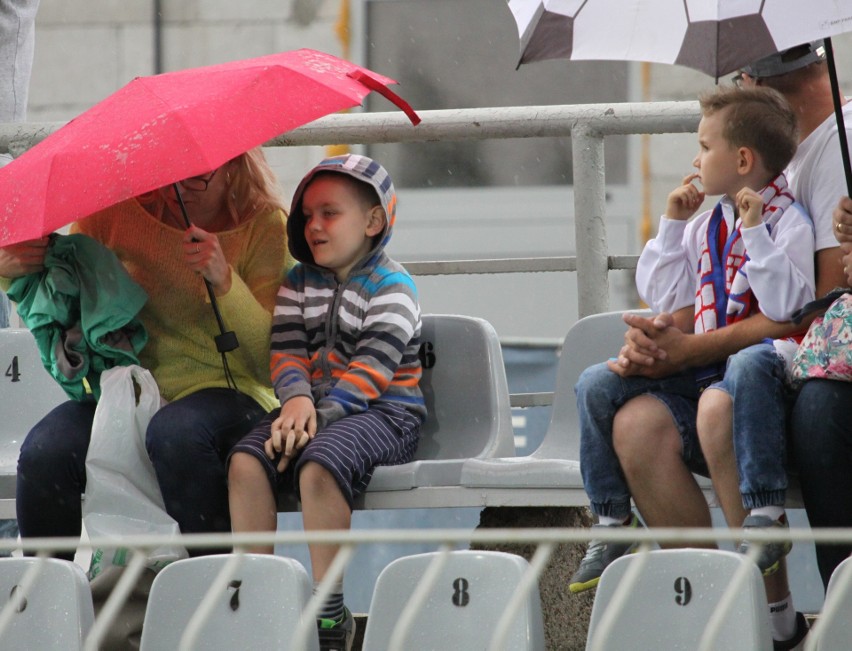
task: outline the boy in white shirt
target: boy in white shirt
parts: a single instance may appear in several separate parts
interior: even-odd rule
[[[782,171],[796,151],[797,133],[795,116],[781,94],[764,88],[743,89],[722,89],[701,98],[703,117],[699,126],[700,151],[693,163],[699,172],[686,177],[683,184],[670,194],[657,237],[645,246],[637,268],[637,288],[654,312],[672,312],[683,321],[692,319],[694,332],[708,332],[759,313],[781,322],[814,296],[814,238],[811,220],[790,194]],[[699,399],[710,385],[719,390],[706,395],[749,390],[751,399],[760,400],[759,388],[739,382],[741,369],[757,368],[770,373],[785,367],[770,344],[744,349],[742,363],[732,372],[717,364],[688,369],[667,378],[620,377],[606,363],[587,368],[576,386],[581,430],[581,467],[585,487],[600,526],[638,526],[636,516],[631,514],[631,494],[621,464],[630,460],[619,458],[612,434],[619,410],[629,401],[655,399],[665,404],[680,433],[680,453],[690,471],[709,475],[698,439]],[[753,454],[754,462],[746,462],[741,470],[761,486],[753,492],[775,494],[786,486],[783,441],[759,439],[742,443]],[[608,544],[594,540],[568,587],[576,593],[594,587],[606,565],[632,548],[629,544]],[[772,477],[765,488],[762,473],[764,456],[779,463],[782,477]],[[717,206],[686,223],[702,203],[706,195],[723,195]],[[751,417],[761,419],[766,416],[760,403],[749,406]]]

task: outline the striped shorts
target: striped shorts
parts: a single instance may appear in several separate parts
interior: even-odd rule
[[[320,430],[295,459],[280,474],[276,469],[280,456],[270,460],[264,452],[264,444],[270,437],[272,423],[280,413],[280,409],[276,409],[263,418],[231,451],[250,454],[259,460],[265,470],[275,494],[290,485],[298,496],[298,471],[308,461],[316,462],[332,474],[351,509],[355,499],[365,491],[377,465],[395,465],[410,462],[417,448],[422,418],[393,403],[379,403],[371,406],[367,411],[342,418]]]

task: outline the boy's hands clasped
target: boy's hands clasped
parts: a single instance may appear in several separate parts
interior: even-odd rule
[[[283,472],[293,457],[315,436],[317,428],[315,404],[309,396],[297,396],[290,399],[282,406],[280,415],[272,422],[270,438],[265,443],[265,451],[269,459],[274,459],[277,455],[281,455],[277,468],[278,472]]]

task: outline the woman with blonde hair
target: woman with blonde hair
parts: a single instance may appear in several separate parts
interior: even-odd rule
[[[277,402],[270,386],[268,366],[271,317],[276,294],[287,265],[286,214],[273,174],[259,147],[212,170],[113,206],[73,224],[72,232],[87,234],[113,251],[133,278],[149,295],[139,317],[150,339],[139,355],[140,363],[152,373],[167,404],[153,417],[146,433],[146,448],[154,467],[168,513],[177,521],[183,533],[230,532],[225,462],[229,450]],[[18,463],[17,510],[22,537],[77,536],[81,530],[81,496],[86,487],[85,461],[96,403],[69,401],[58,406],[34,426],[24,441]],[[0,249],[0,274],[6,279],[41,270],[48,241],[44,238]],[[220,331],[203,280],[209,284],[226,328],[235,332],[240,347],[220,356],[214,340]],[[191,225],[185,222],[181,202]]]

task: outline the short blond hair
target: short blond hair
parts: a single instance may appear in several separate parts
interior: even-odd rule
[[[764,165],[774,176],[780,174],[787,166],[795,153],[798,143],[798,125],[794,111],[781,93],[766,87],[743,88],[731,87],[721,87],[716,90],[699,96],[699,102],[704,116],[726,111],[722,135],[732,147],[748,147],[759,155]]]

